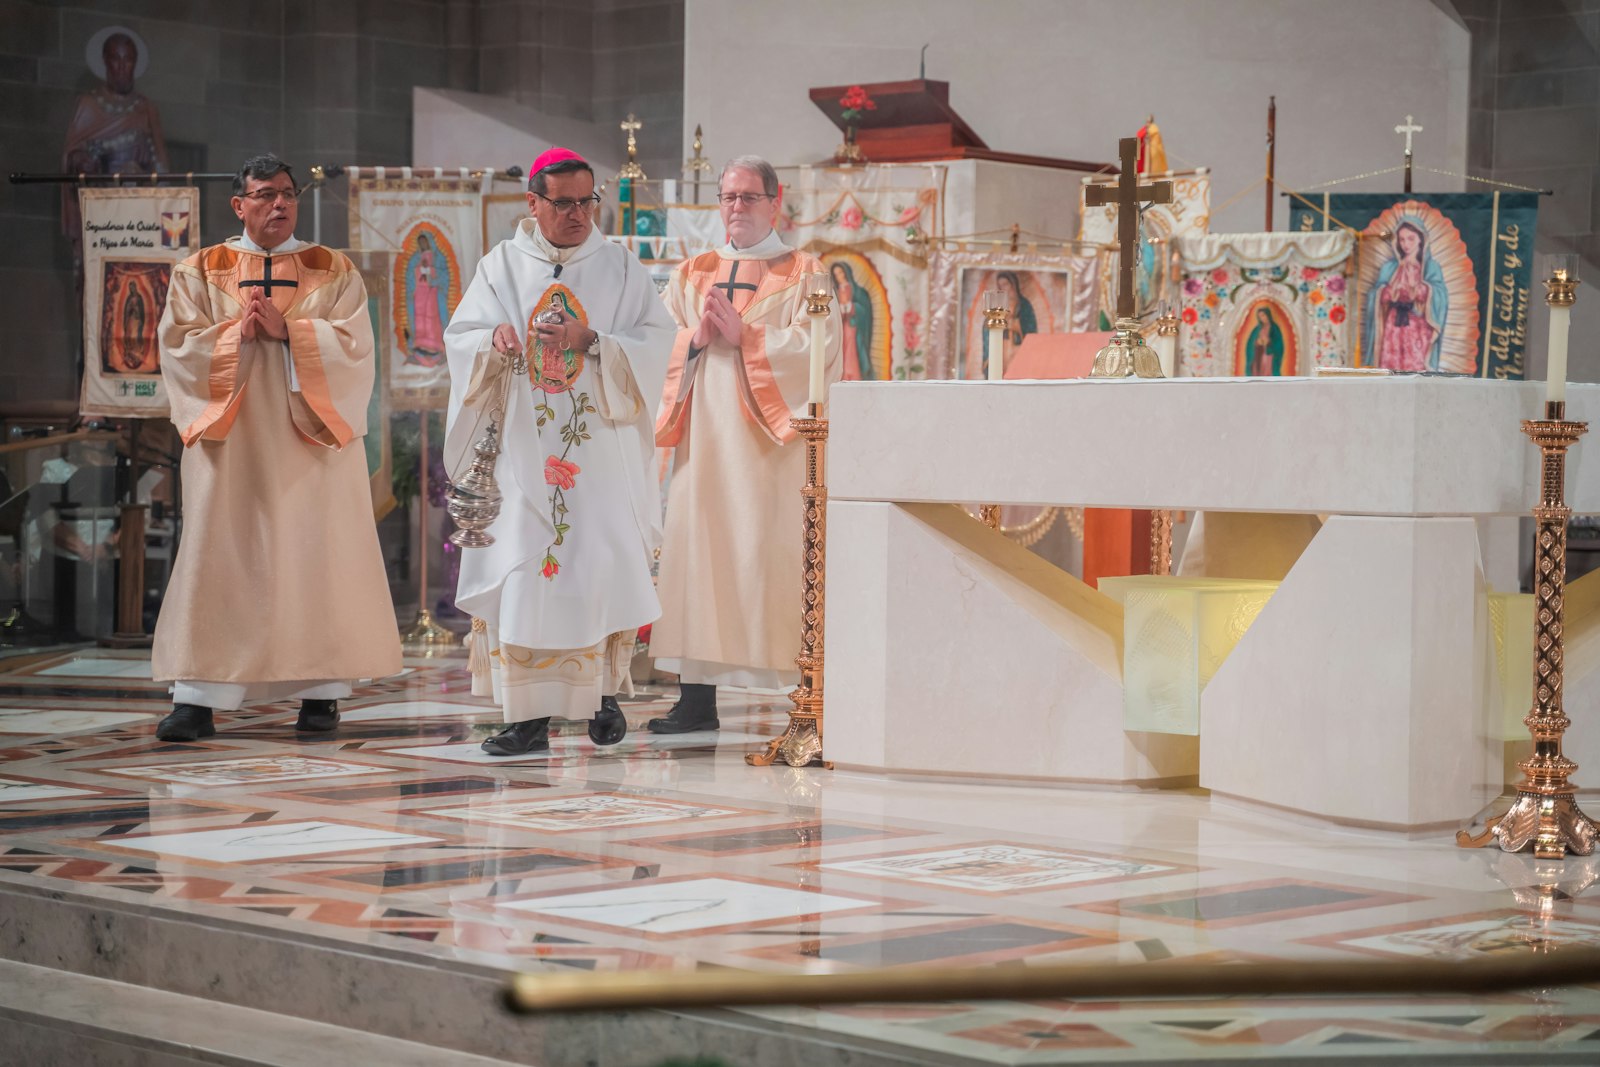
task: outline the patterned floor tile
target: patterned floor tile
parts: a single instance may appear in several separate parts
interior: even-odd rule
[[[95,768],[100,773],[187,785],[208,786],[230,786],[395,773],[394,768],[294,756],[271,756],[266,757],[208,761],[194,761],[151,766]]]
[[[630,843],[651,848],[710,856],[734,856],[800,849],[808,850],[835,843],[869,841],[919,834],[923,831],[880,828],[837,822],[800,821],[786,825],[703,832],[695,834],[636,839]]]
[[[157,716],[139,713],[71,710],[67,709],[45,709],[32,711],[0,711],[0,734],[39,735],[52,735],[98,731],[134,723],[149,723],[153,730]]]
[[[298,857],[375,850],[439,840],[434,838],[394,832],[352,824],[318,821],[304,821],[126,838],[121,843],[123,849],[221,864],[247,863]]]
[[[482,886],[487,896],[503,896],[520,891],[525,882],[537,876],[596,871],[608,867],[631,866],[627,860],[546,849],[483,848],[470,846],[429,849],[415,862],[386,861],[352,867],[290,876],[291,880],[345,888],[358,887],[380,892],[397,892],[453,886]]]
[[[862,897],[803,890],[781,884],[722,877],[657,879],[623,887],[496,902],[497,907],[561,921],[575,926],[626,929],[648,936],[678,936],[693,933],[722,932],[778,922],[810,922],[827,913],[883,909],[883,902]]]
[[[1523,911],[1504,911],[1444,918],[1358,930],[1322,937],[1303,939],[1303,943],[1382,955],[1463,959],[1484,956],[1548,951],[1572,944],[1600,948],[1600,922],[1571,917],[1542,917]]]
[[[745,810],[612,794],[590,794],[581,796],[567,796],[502,803],[490,802],[426,810],[424,814],[476,823],[494,823],[526,829],[560,833],[610,829],[685,820],[727,817],[752,814]]]
[[[98,791],[74,786],[54,785],[8,778],[0,778],[0,810],[17,803],[95,795]]]
[[[861,859],[822,861],[806,864],[825,871],[1000,894],[1121,881],[1192,871],[1192,867],[1004,843],[993,843],[924,851],[911,851]]]
[[[751,957],[783,961],[796,965],[819,962],[859,967],[896,967],[938,963],[947,966],[977,966],[1111,944],[1116,939],[1106,933],[1029,920],[988,917],[944,924],[899,928],[885,934],[821,937],[749,951]]]
[[[1297,880],[1284,879],[1247,884],[1231,885],[1076,905],[1081,909],[1123,916],[1218,928],[1290,920],[1356,909],[1368,909],[1422,899],[1408,894],[1379,892],[1353,887]]]

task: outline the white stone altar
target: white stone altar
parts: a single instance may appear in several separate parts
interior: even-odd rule
[[[1542,416],[1543,385],[1460,379],[1394,378],[1003,382],[846,383],[831,391],[826,754],[841,767],[896,773],[1038,779],[1148,787],[1198,784],[1219,794],[1352,824],[1404,829],[1460,824],[1501,793],[1503,775],[1500,712],[1478,519],[1526,515],[1537,496],[1537,452],[1520,431],[1520,419]],[[1328,520],[1203,692],[1199,738],[1124,731],[1121,714],[1120,606],[948,506],[958,502],[1321,514]],[[1600,513],[1600,463],[1583,440],[1568,455],[1567,498],[1576,513]],[[1600,776],[1600,731],[1569,698],[1569,754]],[[1600,418],[1600,385],[1569,388],[1569,418]]]

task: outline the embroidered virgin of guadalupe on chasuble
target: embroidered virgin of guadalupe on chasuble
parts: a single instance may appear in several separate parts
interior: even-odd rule
[[[1538,193],[1498,192],[1487,193],[1393,194],[1328,194],[1312,199],[1315,208],[1297,200],[1292,210],[1291,227],[1296,230],[1324,230],[1343,226],[1361,231],[1356,295],[1362,364],[1403,372],[1433,371],[1505,379],[1525,378],[1525,343]]]
[[[370,506],[366,458],[360,446],[373,384],[372,334],[364,285],[348,258],[315,244],[269,254],[245,249],[237,239],[199,252],[175,267],[161,330],[162,374],[171,397],[172,419],[186,447],[182,467],[186,529],[156,631],[152,660],[154,678],[247,684],[393,675],[401,669],[390,598]],[[241,336],[241,317],[252,288],[259,288],[285,317],[288,342]]]

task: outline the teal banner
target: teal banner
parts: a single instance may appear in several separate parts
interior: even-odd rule
[[[1361,317],[1351,363],[1403,372],[1445,372],[1500,379],[1525,378],[1524,353],[1538,203],[1537,192],[1421,194],[1309,194],[1297,198],[1291,213],[1291,229],[1318,230],[1347,227],[1360,233],[1357,290],[1353,302]]]

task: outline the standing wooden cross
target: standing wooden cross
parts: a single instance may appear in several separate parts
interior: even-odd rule
[[[1422,132],[1424,128],[1414,124],[1413,116],[1408,114],[1404,125],[1395,126],[1396,134],[1403,134],[1405,138],[1404,181],[1403,191],[1407,193],[1412,192],[1413,139],[1413,133]]]
[[[1139,185],[1136,163],[1138,144],[1137,138],[1123,138],[1119,144],[1121,174],[1115,186],[1091,185],[1085,188],[1085,205],[1091,207],[1115,204],[1118,210],[1119,275],[1117,306],[1118,319],[1133,319],[1137,317],[1134,281],[1134,270],[1138,260],[1139,212],[1141,203],[1172,203],[1173,186],[1169,180]]]

